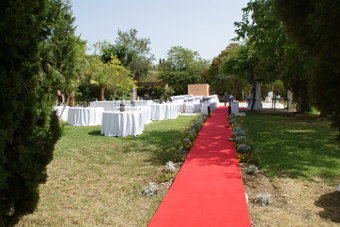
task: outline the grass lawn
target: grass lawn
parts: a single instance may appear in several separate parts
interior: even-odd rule
[[[40,200],[37,210],[34,214],[24,217],[18,226],[146,226],[167,191],[163,190],[155,197],[144,197],[140,195],[142,189],[149,181],[155,181],[160,172],[160,167],[167,161],[172,159],[173,151],[178,147],[177,143],[196,116],[179,116],[176,120],[154,121],[145,127],[144,133],[140,136],[120,138],[116,137],[107,137],[100,135],[100,126],[86,127],[79,127],[65,126],[63,136],[56,146],[53,160],[48,167],[48,182],[40,187]]]
[[[259,165],[266,174],[271,177],[285,177],[307,179],[321,178],[328,182],[336,182],[340,183],[340,151],[339,144],[336,140],[337,131],[331,127],[329,122],[323,119],[306,115],[300,115],[292,113],[278,114],[247,112],[247,116],[242,121],[242,126],[246,131],[248,138],[260,158]]]

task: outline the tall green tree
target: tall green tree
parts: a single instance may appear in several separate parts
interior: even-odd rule
[[[57,117],[51,110],[53,103],[50,92],[52,88],[52,81],[56,81],[56,73],[47,73],[42,67],[48,68],[52,66],[42,64],[43,51],[45,44],[49,38],[56,22],[51,19],[48,14],[53,10],[52,1],[42,0],[31,1],[25,0],[3,0],[0,4],[0,102],[1,110],[0,125],[0,226],[14,226],[22,216],[34,212],[39,199],[38,185],[47,181],[46,166],[52,160],[54,145],[61,135]]]
[[[132,74],[134,79],[138,81],[147,75],[155,55],[151,54],[150,39],[146,38],[138,38],[137,35],[138,31],[135,29],[131,29],[127,32],[124,32],[118,29],[117,37],[114,44],[110,44],[109,42],[101,42],[98,44],[100,51],[102,55],[102,61],[106,62],[111,60],[111,56],[116,56],[120,61],[123,66],[130,70]]]
[[[170,85],[174,90],[176,94],[187,94],[187,85],[190,84],[201,83],[202,79],[203,72],[207,69],[209,65],[209,61],[201,58],[198,52],[187,49],[180,46],[176,46],[170,48],[167,53],[167,57],[162,61],[160,65],[160,69],[159,78]]]
[[[97,56],[88,56],[88,63],[86,69],[86,73],[91,79],[91,81],[99,86],[100,90],[100,100],[105,100],[104,93],[105,95],[105,89],[108,88],[112,89],[116,94],[119,90],[120,93],[126,93],[130,92],[135,85],[130,73],[126,68],[120,65],[120,61],[116,58],[112,56],[110,61],[105,63]]]
[[[220,72],[227,75],[235,75],[249,82],[252,86],[252,92],[253,100],[251,109],[254,109],[256,93],[256,83],[259,81],[258,74],[254,71],[258,64],[258,56],[255,50],[251,48],[251,45],[240,45],[229,54],[224,57],[220,66]]]
[[[44,68],[47,73],[52,73],[56,75],[56,80],[52,82],[54,91],[51,91],[52,95],[57,90],[63,91],[66,99],[66,104],[68,104],[70,99],[74,94],[78,87],[82,79],[82,73],[84,65],[85,49],[85,42],[81,40],[79,36],[75,35],[75,28],[74,23],[75,19],[72,13],[71,7],[69,1],[58,0],[54,0],[49,4],[48,17],[55,22],[51,30],[51,34],[43,44],[44,46],[43,50],[44,50],[42,59],[43,65],[48,66]]]
[[[302,50],[296,46],[294,42],[288,37],[286,29],[284,25],[277,17],[273,8],[273,0],[251,0],[243,10],[243,17],[241,22],[235,22],[236,27],[237,39],[247,39],[247,45],[251,45],[258,57],[258,63],[255,69],[259,81],[263,82],[270,83],[277,79],[283,80],[286,88],[293,91],[295,101],[297,102],[298,111],[304,112],[310,110],[310,97],[308,94],[308,80],[307,71],[305,70],[308,60]]]
[[[298,1],[288,0],[274,0],[275,11],[278,16],[284,23],[287,29],[289,36],[295,41],[301,49],[306,51],[308,56],[310,56],[309,75],[313,100],[319,109],[325,114],[330,114],[333,120],[333,124],[340,130],[340,101],[339,103],[340,91],[339,87],[340,81],[340,29],[340,2],[336,0],[302,0]]]
[[[214,94],[223,95],[228,95],[232,94],[236,99],[243,98],[242,96],[245,90],[248,90],[248,82],[242,78],[226,72],[221,71],[220,68],[224,58],[233,53],[240,45],[236,43],[232,43],[216,57],[213,59],[211,64],[208,69],[204,74],[204,81],[210,85],[210,89]]]

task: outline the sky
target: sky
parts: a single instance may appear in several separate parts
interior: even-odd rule
[[[200,56],[206,59],[210,60],[218,55],[231,41],[229,40],[236,36],[234,22],[242,20],[242,8],[245,7],[249,0],[71,0],[72,9],[75,17],[76,34],[81,36],[82,39],[87,41],[87,46],[92,47],[94,43],[105,40],[114,43],[118,29],[126,32],[133,28],[138,31],[137,38],[150,38],[152,51],[157,62],[159,58],[166,58],[167,51],[173,46],[181,46],[199,52]],[[88,53],[93,53],[91,49]]]

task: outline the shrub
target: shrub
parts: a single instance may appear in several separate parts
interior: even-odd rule
[[[237,150],[236,150],[237,152],[242,154],[246,153],[250,153],[251,151],[251,147],[249,145],[245,144],[241,144],[237,146]]]
[[[229,120],[233,118],[236,118],[236,115],[233,113],[232,113],[228,115],[227,119],[229,119]]]
[[[235,143],[239,144],[244,143],[245,143],[246,139],[246,136],[238,136],[234,139]]]
[[[259,159],[259,157],[258,157],[253,153],[247,153],[243,154],[237,153],[237,158],[238,158],[240,163],[246,163],[257,164],[257,163]]]
[[[158,177],[157,181],[160,183],[168,182],[172,181],[175,177],[175,173],[168,173],[164,172]]]
[[[237,125],[237,119],[233,118],[231,119],[230,120],[230,124],[232,125],[236,123]]]
[[[270,194],[260,194],[256,195],[256,196],[254,200],[254,203],[261,204],[259,205],[264,206],[272,204],[272,195]]]
[[[158,188],[156,184],[152,182],[151,182],[145,187],[144,187],[143,191],[141,193],[142,195],[149,196],[153,196],[157,194]]]
[[[232,133],[234,136],[245,136],[246,135],[244,131],[239,127],[235,127],[237,128],[233,128]]]
[[[187,150],[188,150],[193,146],[193,142],[189,139],[188,138],[184,138],[182,141],[182,146]]]
[[[168,161],[165,165],[165,172],[168,173],[173,173],[175,170],[176,169],[173,162],[172,161]]]
[[[246,170],[247,175],[248,174],[250,174],[254,175],[258,170],[258,168],[254,165],[250,165],[252,166],[248,166]]]
[[[197,137],[197,133],[194,129],[190,129],[190,130],[186,132],[186,138],[192,140],[190,141],[194,141],[196,138]]]
[[[239,127],[239,124],[236,122],[234,122],[230,125],[234,128]]]

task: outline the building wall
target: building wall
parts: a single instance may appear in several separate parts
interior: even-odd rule
[[[207,84],[189,84],[188,87],[188,93],[189,95],[200,96],[209,96],[209,85]]]

